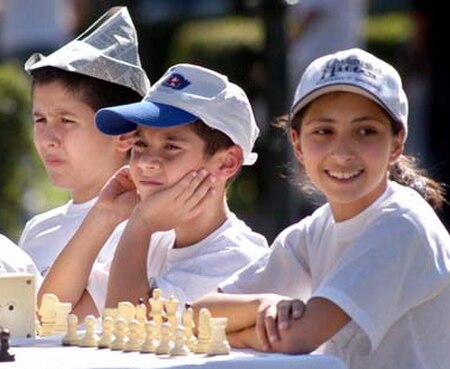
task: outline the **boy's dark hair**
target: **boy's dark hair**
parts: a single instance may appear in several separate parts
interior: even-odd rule
[[[212,156],[217,152],[221,150],[226,149],[234,145],[233,141],[225,134],[219,130],[210,127],[200,120],[198,120],[190,124],[193,130],[202,140],[205,144],[204,153],[207,156]],[[231,183],[237,176],[240,171],[240,169],[234,176],[228,179],[226,184],[227,188]]]
[[[417,159],[410,155],[402,155],[389,167],[389,179],[405,186],[412,188],[417,192],[436,210],[441,210],[443,206],[447,201],[445,197],[445,188],[444,184],[437,182],[428,175],[427,171],[419,167]],[[309,104],[297,112],[296,116],[290,117],[286,115],[278,118],[274,124],[278,127],[283,129],[287,133],[291,128],[300,133],[302,121]],[[395,135],[399,134],[403,127],[401,124],[393,119],[388,115],[391,121],[392,133]],[[300,185],[307,194],[313,194],[312,188],[315,187],[309,179]],[[306,175],[301,176],[306,178]]]
[[[46,84],[54,82],[60,82],[66,87],[67,91],[77,97],[95,111],[101,108],[137,102],[142,100],[142,96],[128,87],[102,80],[74,72],[70,72],[54,67],[44,67],[31,71],[32,81],[32,86],[40,84]]]

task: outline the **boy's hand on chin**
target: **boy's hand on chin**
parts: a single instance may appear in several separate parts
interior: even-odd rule
[[[207,200],[214,191],[215,178],[205,170],[202,169],[198,171],[191,171],[184,176],[175,184],[142,200],[137,207],[136,211],[153,230],[162,231],[173,229],[178,225],[189,221],[198,216],[206,207],[208,202]]]
[[[121,221],[127,219],[139,201],[139,196],[135,185],[130,176],[129,166],[127,165],[118,170],[108,181],[101,190],[96,205],[98,209],[106,210],[116,217]]]

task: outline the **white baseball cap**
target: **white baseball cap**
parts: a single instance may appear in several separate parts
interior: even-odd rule
[[[402,124],[407,134],[408,106],[407,97],[403,89],[400,75],[391,65],[364,50],[353,48],[344,50],[315,59],[307,68],[301,78],[296,90],[290,114],[293,116],[310,102],[324,94],[335,91],[345,91],[360,94],[378,103],[396,121]]]
[[[141,64],[138,49],[137,33],[127,7],[116,6],[109,10],[79,36],[59,49],[47,56],[38,53],[32,54],[25,64],[25,71],[30,73],[34,70],[45,67],[55,67],[70,72],[74,72],[127,87],[144,96],[150,87],[150,82]]]
[[[155,127],[170,127],[190,123],[200,119],[207,125],[224,133],[237,145],[242,148],[244,156],[244,165],[251,165],[257,160],[257,154],[252,152],[253,147],[259,132],[249,100],[245,93],[239,86],[230,82],[226,76],[206,68],[190,64],[179,64],[171,67],[165,73],[150,89],[146,96],[141,102],[100,109],[95,116],[95,121],[99,130],[106,134],[113,135],[121,134],[135,130],[140,125]]]

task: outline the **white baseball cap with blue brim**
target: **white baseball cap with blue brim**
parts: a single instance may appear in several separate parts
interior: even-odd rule
[[[317,98],[327,93],[337,91],[345,91],[360,94],[376,102],[396,121],[403,125],[406,133],[408,132],[408,100],[402,85],[401,77],[394,67],[370,53],[358,48],[352,48],[323,56],[314,60],[306,69],[301,78],[296,90],[290,113],[292,117],[308,104]]]
[[[244,91],[237,85],[229,81],[226,76],[206,68],[190,64],[178,64],[168,69],[162,77],[154,84],[141,102],[100,109],[95,116],[95,121],[98,129],[105,134],[118,135],[135,130],[138,125],[154,127],[171,127],[191,123],[197,120],[203,121],[207,126],[220,131],[227,135],[234,143],[242,148],[244,157],[244,165],[251,165],[257,160],[257,154],[252,152],[253,147],[258,136],[259,132],[249,100]]]

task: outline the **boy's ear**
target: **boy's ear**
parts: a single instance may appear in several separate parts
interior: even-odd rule
[[[235,175],[240,169],[242,165],[243,161],[243,151],[238,145],[234,145],[217,153],[216,152],[217,157],[213,175],[214,174],[217,178],[227,179]]]
[[[293,147],[294,153],[298,161],[303,165],[304,165],[304,159],[301,145],[300,140],[300,135],[297,130],[293,129],[290,129],[290,137],[291,143]]]
[[[126,152],[131,149],[131,148],[133,144],[133,136],[134,138],[133,132],[129,132],[129,133],[122,134],[115,137],[116,141],[116,145],[119,152]]]

